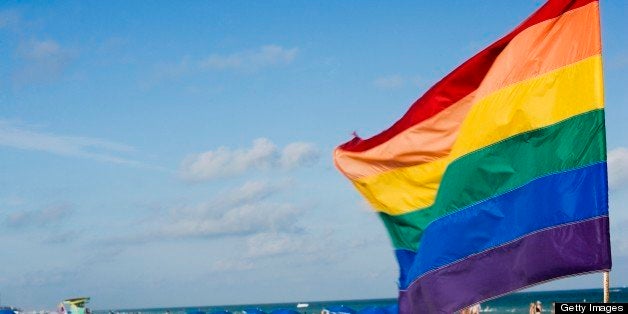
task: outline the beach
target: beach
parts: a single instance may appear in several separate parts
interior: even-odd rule
[[[95,310],[94,314],[108,314],[112,311],[121,314],[163,314],[168,312],[172,314],[181,314],[195,310],[200,310],[209,313],[219,310],[225,310],[235,313],[239,313],[248,308],[258,308],[267,312],[280,308],[295,309],[298,303],[307,303],[309,307],[300,309],[299,313],[320,313],[326,306],[344,305],[358,311],[369,306],[387,306],[395,303],[397,299],[391,298],[385,299],[348,300],[328,301],[318,301],[296,300],[294,302],[261,304],[220,305],[179,307],[170,307],[135,309],[103,309]],[[541,301],[543,306],[543,312],[550,313],[551,303],[556,302],[602,302],[602,289],[586,289],[582,290],[571,290],[528,292],[515,293],[482,303],[481,312],[492,313],[528,313],[528,307],[531,302]],[[615,287],[610,289],[611,297],[611,302],[628,302],[628,287]]]

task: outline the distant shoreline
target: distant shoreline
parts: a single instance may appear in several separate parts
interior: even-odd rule
[[[309,307],[304,310],[308,313],[313,313],[320,310],[325,306],[341,304],[356,308],[365,307],[369,305],[388,304],[397,302],[395,297],[388,298],[364,299],[322,300],[297,300],[286,302],[232,304],[210,305],[172,306],[161,307],[104,309],[94,310],[94,314],[106,314],[112,311],[116,313],[165,313],[166,311],[172,313],[181,313],[193,309],[198,309],[210,312],[217,309],[225,309],[231,311],[240,311],[246,308],[259,308],[266,309],[289,308],[296,307],[296,303],[308,303]],[[586,300],[594,303],[599,296],[600,301],[602,297],[602,288],[590,288],[588,289],[560,290],[526,291],[513,293],[484,303],[484,306],[494,307],[526,308],[530,302],[540,300],[545,304],[550,304],[555,301],[581,301]],[[611,287],[611,302],[628,302],[628,287]],[[612,299],[614,295],[620,299],[616,300]]]

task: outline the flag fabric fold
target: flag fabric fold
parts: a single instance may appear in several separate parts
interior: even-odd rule
[[[478,302],[549,280],[577,274],[611,269],[608,223],[608,200],[599,7],[597,0],[550,0],[514,30],[461,65],[431,88],[411,106],[405,115],[388,129],[368,139],[354,138],[334,150],[334,163],[380,215],[392,240],[400,269],[399,309],[404,313],[451,313]]]

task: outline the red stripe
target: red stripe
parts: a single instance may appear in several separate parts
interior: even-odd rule
[[[343,150],[357,152],[365,151],[381,144],[414,125],[431,117],[454,104],[477,88],[490,68],[496,58],[514,37],[527,28],[536,24],[559,16],[568,11],[581,7],[597,0],[550,0],[543,6],[510,33],[469,59],[428,90],[424,95],[414,102],[404,116],[388,129],[368,139],[363,139],[356,137],[338,147]]]

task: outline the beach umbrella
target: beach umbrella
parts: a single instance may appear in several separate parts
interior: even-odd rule
[[[372,306],[368,306],[370,307],[367,307],[358,311],[358,314],[388,314],[388,313],[384,308],[380,307]]]
[[[271,314],[301,314],[297,311],[292,309],[276,309],[271,312]]]
[[[330,314],[356,314],[356,311],[353,309],[343,305],[334,305],[332,306],[326,307],[326,310],[329,311]]]
[[[387,314],[398,314],[399,310],[398,304],[396,303],[391,305],[390,305],[386,307],[385,308]]]
[[[258,308],[247,308],[249,309],[245,309],[244,312],[246,314],[267,314],[266,312]]]

